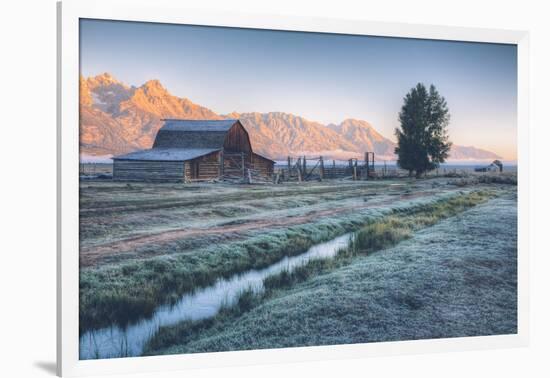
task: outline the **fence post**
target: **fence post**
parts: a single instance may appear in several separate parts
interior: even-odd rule
[[[370,173],[369,157],[369,153],[367,152],[365,153],[366,169],[366,178],[368,181]]]
[[[305,179],[306,171],[306,160],[307,162],[306,157],[304,154],[303,159],[303,172],[302,172]]]
[[[241,157],[242,171],[242,175],[244,179],[245,177],[245,165],[244,152],[241,152]]]
[[[219,173],[220,178],[223,178],[224,174],[224,153],[223,148],[221,152],[220,150],[219,161],[220,159],[219,164],[220,164]]]
[[[301,161],[302,157],[298,158],[297,165],[298,181],[301,182],[302,180],[302,167],[301,169],[302,163]]]
[[[291,165],[291,158],[289,155],[287,159],[288,163],[288,179],[290,179],[292,166]]]
[[[323,158],[324,157],[320,156],[320,169],[319,167],[320,173],[320,180],[322,181],[324,177],[324,163]]]

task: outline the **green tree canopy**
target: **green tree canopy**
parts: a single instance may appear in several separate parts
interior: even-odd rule
[[[394,151],[398,156],[397,164],[400,168],[408,170],[410,176],[414,172],[418,178],[426,172],[436,168],[448,158],[452,143],[448,141],[447,128],[450,120],[450,116],[446,101],[438,92],[433,84],[428,90],[424,85],[419,83],[405,96],[403,105],[399,114],[400,127],[395,130],[398,144]]]

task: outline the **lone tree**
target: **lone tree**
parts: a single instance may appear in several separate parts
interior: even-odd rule
[[[408,170],[411,177],[414,172],[418,178],[428,171],[436,168],[448,158],[452,143],[449,142],[446,128],[449,124],[450,116],[445,99],[439,94],[434,85],[430,86],[428,91],[423,84],[419,83],[405,96],[403,105],[399,115],[401,129],[397,128],[395,132],[398,142],[395,152],[398,156],[397,164],[400,168]]]

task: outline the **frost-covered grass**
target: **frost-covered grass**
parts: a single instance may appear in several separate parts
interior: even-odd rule
[[[94,268],[80,269],[80,331],[111,325],[114,323],[122,325],[151,315],[155,308],[162,304],[175,302],[181,295],[213,283],[216,279],[254,268],[266,267],[286,256],[292,256],[304,252],[312,245],[329,240],[344,233],[355,230],[366,224],[389,214],[410,212],[422,207],[448,200],[459,194],[459,192],[443,192],[430,197],[396,201],[392,203],[342,215],[320,219],[314,222],[283,228],[266,229],[243,240],[221,242],[210,246],[192,250],[180,249],[179,244],[187,241],[179,241],[169,244],[147,247],[160,249],[160,256],[127,261]]]
[[[296,268],[292,272],[284,271],[276,275],[268,277],[264,283],[266,291],[253,298],[249,292],[245,292],[241,299],[248,303],[258,303],[271,296],[272,292],[282,287],[288,287],[317,275],[324,273],[350,263],[355,256],[370,253],[395,244],[409,237],[416,230],[432,225],[441,219],[452,216],[481,203],[492,197],[494,193],[483,191],[475,191],[454,197],[442,199],[437,201],[421,204],[407,208],[394,208],[388,215],[370,220],[356,231],[349,247],[338,252],[336,258],[330,259],[313,260],[303,266]],[[219,317],[234,316],[245,308],[239,302],[234,308],[226,309]],[[186,327],[198,327],[193,323],[186,322],[178,328],[179,332],[188,332],[181,330]],[[165,336],[166,331],[156,338],[156,343]],[[204,328],[203,323],[199,327]],[[171,334],[170,339],[175,338]],[[210,319],[207,323],[211,323]]]
[[[82,246],[98,245],[106,241],[188,227],[208,227],[231,220],[242,219],[246,220],[260,218],[270,211],[275,216],[290,216],[299,214],[301,208],[316,206],[330,208],[333,203],[341,204],[347,200],[352,202],[362,200],[362,196],[367,193],[373,194],[381,190],[385,191],[389,183],[343,182],[336,185],[332,183],[306,183],[301,185],[253,186],[190,184],[125,184],[114,182],[83,182],[80,186],[80,233]],[[407,182],[400,185],[412,185]]]
[[[390,215],[375,220],[359,228],[353,235],[349,247],[339,251],[334,259],[312,260],[307,264],[289,272],[284,271],[279,274],[267,278],[264,283],[267,290],[265,296],[271,295],[270,290],[275,290],[280,287],[289,286],[305,280],[317,274],[324,273],[352,262],[354,257],[361,255],[366,255],[391,246],[411,237],[415,231],[432,225],[445,218],[453,216],[482,203],[493,197],[495,193],[484,191],[475,191],[455,197],[416,207],[410,210],[402,212],[396,211]]]
[[[412,237],[393,247],[373,253],[357,254],[345,265],[320,272],[290,286],[272,290],[268,297],[260,298],[250,293],[244,295],[243,303],[235,308],[226,310],[216,318],[203,323],[183,323],[176,326],[163,328],[149,344],[148,354],[167,354],[336,344],[399,340],[505,334],[515,333],[517,329],[517,223],[516,197],[509,194],[475,207],[462,213],[415,232]]]

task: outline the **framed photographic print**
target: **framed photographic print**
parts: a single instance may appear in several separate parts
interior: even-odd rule
[[[117,1],[107,3],[65,2],[58,4],[58,200],[58,373],[64,375],[140,372],[205,367],[517,346],[527,344],[527,200],[525,190],[528,178],[527,61],[527,32],[377,23],[355,20],[321,19],[189,10],[171,1],[147,2]]]

